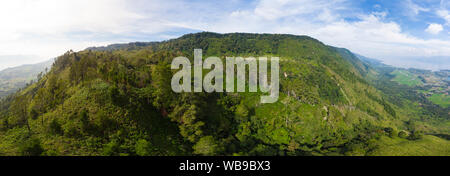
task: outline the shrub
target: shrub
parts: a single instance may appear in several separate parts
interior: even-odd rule
[[[115,155],[119,152],[120,146],[118,142],[114,140],[113,140],[107,144],[104,145],[102,153],[103,153],[103,155],[107,156],[111,156]]]
[[[64,131],[64,135],[70,138],[75,138],[81,136],[81,135],[78,129],[74,126],[71,126],[67,127]]]
[[[39,114],[36,109],[33,108],[30,112],[30,117],[34,120],[36,120],[38,118]]]
[[[96,118],[95,118],[97,126],[98,127],[97,130],[100,130],[101,133],[104,133],[116,128],[117,126],[116,122],[112,119],[108,117],[106,113],[103,111],[101,110],[96,114]]]
[[[396,129],[389,127],[387,128],[384,129],[384,130],[387,134],[389,136],[392,138],[398,136],[398,131]]]
[[[151,149],[150,144],[147,140],[143,139],[142,139],[138,141],[137,142],[135,146],[136,154],[140,156],[147,156],[151,155]]]
[[[80,120],[81,124],[81,128],[82,132],[87,133],[89,133],[93,131],[93,128],[90,122],[88,112],[85,110],[83,110],[79,115]]]
[[[408,136],[408,133],[404,131],[400,131],[398,134],[399,137],[401,138],[405,138],[405,140]]]
[[[59,135],[63,134],[63,131],[61,125],[56,121],[58,120],[54,119],[50,122],[49,127],[49,129],[52,134],[56,134]]]
[[[40,156],[44,151],[44,149],[42,148],[40,140],[36,138],[33,138],[26,141],[19,146],[19,152],[24,156]]]
[[[412,132],[412,133],[409,137],[408,139],[413,140],[418,140],[423,138],[423,132],[421,131],[416,131]]]
[[[45,152],[41,154],[44,156],[56,156],[60,155],[57,151],[53,150],[48,150]]]

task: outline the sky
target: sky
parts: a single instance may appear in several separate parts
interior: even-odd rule
[[[92,46],[102,46],[114,43],[122,43],[138,41],[160,41],[174,38],[190,33],[205,31],[223,33],[238,32],[261,33],[282,33],[311,36],[329,45],[346,48],[356,53],[397,66],[430,69],[450,69],[450,0],[299,0],[230,0],[226,1],[204,0],[2,0],[0,4],[0,70],[9,67],[40,62],[56,57],[71,49],[77,51]]]

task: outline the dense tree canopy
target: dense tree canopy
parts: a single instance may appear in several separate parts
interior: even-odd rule
[[[411,116],[422,112],[406,112],[370,82],[366,80],[370,67],[343,50],[325,45],[314,39],[305,36],[257,34],[232,34],[199,33],[186,35],[180,38],[163,42],[139,43],[102,48],[91,48],[78,52],[70,51],[57,58],[51,70],[35,83],[1,102],[0,125],[0,154],[8,155],[223,155],[363,155],[377,148],[374,141],[383,136],[395,138],[404,136],[404,130],[412,131],[411,139],[418,140],[424,133],[419,129],[412,129],[407,122]],[[278,102],[271,104],[261,104],[259,100],[261,93],[174,93],[170,86],[172,76],[176,70],[171,70],[169,65],[174,57],[183,56],[193,59],[193,48],[202,48],[204,57],[217,56],[223,59],[227,56],[280,56],[280,64],[280,97]],[[418,127],[421,123],[412,126]]]

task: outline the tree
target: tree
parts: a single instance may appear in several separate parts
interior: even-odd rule
[[[283,111],[285,112],[285,119],[284,117],[286,127],[288,127],[290,125],[290,121],[293,119],[297,118],[297,114],[296,111],[299,107],[299,105],[293,97],[289,96],[288,96],[283,100],[281,101],[284,105]]]
[[[29,102],[27,97],[24,95],[23,95],[15,98],[14,102],[12,103],[11,108],[13,113],[17,119],[16,118],[18,126],[26,125],[29,133],[31,136],[31,130],[30,126],[28,122],[28,112],[27,110]]]
[[[35,108],[32,108],[31,112],[30,110],[30,117],[34,120],[36,120],[39,115],[39,114]]]
[[[206,109],[211,107],[206,104],[207,98],[206,94],[198,93],[183,93],[178,99],[177,101],[174,101],[174,105],[172,105],[173,109],[168,116],[171,120],[179,123],[179,127],[181,135],[186,138],[193,143],[197,142],[200,138],[204,136],[205,123],[203,120],[210,115],[206,113],[207,111]]]
[[[190,105],[184,112],[181,117],[180,132],[182,136],[186,137],[189,141],[193,142],[197,141],[199,137],[203,136],[203,132],[201,128],[203,127],[205,123],[201,121],[197,120],[199,115],[198,113],[200,109],[196,106],[194,105]]]
[[[202,137],[193,147],[195,155],[196,154],[204,155],[209,156],[216,155],[221,150],[217,142],[214,138],[213,136],[204,136],[206,137]]]
[[[81,124],[81,128],[82,132],[87,133],[88,133],[92,132],[93,128],[89,119],[89,115],[87,110],[82,110],[80,114],[79,112],[79,117]]]
[[[168,108],[172,102],[173,96],[173,92],[171,88],[171,78],[172,76],[170,68],[168,64],[164,62],[161,62],[156,65],[152,71],[152,72],[151,76],[153,80],[152,85],[154,89],[153,95],[154,99],[153,105],[158,108],[162,111],[166,111],[166,108]]]

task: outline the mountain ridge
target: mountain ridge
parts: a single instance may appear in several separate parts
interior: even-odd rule
[[[128,46],[124,44],[101,48],[91,48],[78,52],[68,52],[57,58],[51,70],[35,83],[25,88],[8,101],[2,102],[0,117],[0,148],[4,155],[278,155],[379,155],[380,141],[393,140],[419,140],[424,133],[446,133],[445,129],[438,128],[431,124],[437,117],[429,116],[430,122],[421,120],[421,110],[410,111],[404,109],[402,104],[394,103],[368,79],[373,69],[347,50],[325,45],[321,42],[310,37],[279,34],[255,34],[241,33],[221,34],[205,32],[185,35],[179,38],[161,42],[135,43]],[[169,64],[174,57],[181,56],[193,59],[193,49],[203,49],[203,57],[218,56],[223,59],[227,56],[280,56],[280,100],[272,104],[259,104],[260,93],[190,93],[174,94],[170,88],[170,79],[175,70],[170,69]],[[446,141],[437,140],[435,145],[448,145]],[[382,136],[390,136],[387,140]]]

